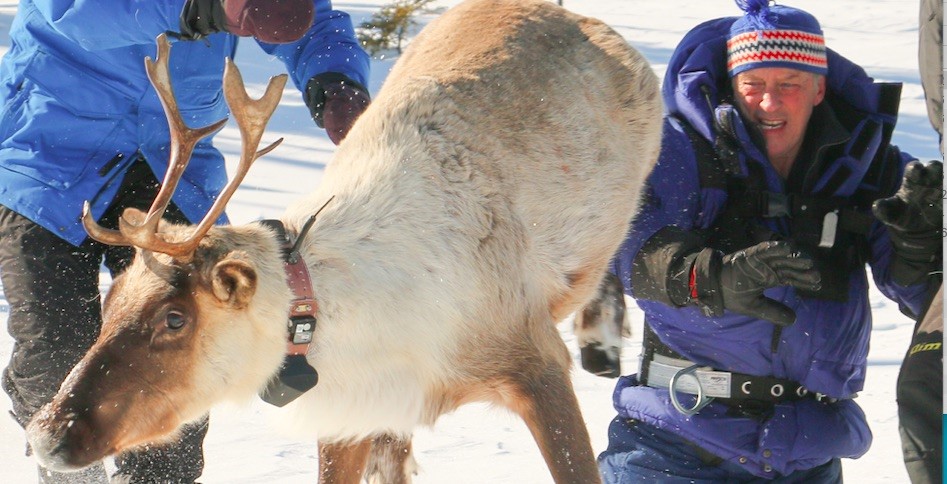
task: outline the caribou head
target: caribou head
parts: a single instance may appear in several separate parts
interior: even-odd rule
[[[228,396],[251,395],[270,378],[280,365],[279,351],[257,351],[268,345],[279,345],[285,338],[285,329],[273,323],[273,315],[284,315],[292,294],[285,284],[278,243],[273,234],[258,224],[236,227],[213,227],[254,160],[273,149],[281,140],[257,151],[266,124],[278,104],[287,75],[272,78],[261,100],[250,100],[239,71],[228,58],[224,73],[224,95],[242,135],[242,152],[237,171],[201,222],[195,226],[171,225],[161,220],[197,142],[220,129],[227,119],[199,129],[187,128],[180,114],[170,82],[168,64],[170,45],[163,35],[158,38],[157,60],[145,59],[146,70],[168,117],[171,135],[169,167],[160,190],[148,212],[128,208],[120,219],[118,230],[106,229],[94,221],[87,206],[82,221],[90,236],[101,243],[136,247],[135,262],[117,278],[104,302],[104,320],[100,338],[68,376],[55,398],[35,415],[27,429],[28,439],[39,461],[47,468],[63,471],[79,469],[111,455],[139,445],[171,439],[181,425],[204,416],[212,403]]]

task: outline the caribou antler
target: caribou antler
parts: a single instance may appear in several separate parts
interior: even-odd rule
[[[165,33],[157,37],[158,50],[157,60],[145,59],[147,75],[157,92],[169,122],[171,146],[168,169],[159,191],[147,214],[133,208],[126,209],[119,219],[119,230],[106,229],[93,220],[88,201],[84,206],[82,221],[86,230],[93,239],[109,245],[134,246],[178,257],[189,257],[215,222],[223,213],[226,205],[254,161],[272,150],[282,142],[282,138],[261,150],[256,151],[266,125],[278,104],[287,79],[285,74],[271,78],[264,94],[259,100],[252,100],[246,92],[243,80],[235,64],[228,58],[225,65],[223,87],[226,101],[240,130],[242,142],[242,151],[237,171],[216,200],[209,211],[186,240],[177,242],[166,241],[157,230],[158,224],[187,165],[197,142],[221,129],[228,121],[224,119],[202,128],[192,129],[185,124],[180,114],[170,81],[168,62],[170,46]]]

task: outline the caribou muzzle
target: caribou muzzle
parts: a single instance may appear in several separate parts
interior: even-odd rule
[[[31,449],[43,466],[52,470],[65,471],[77,470],[97,462],[108,456],[147,442],[166,439],[181,423],[176,406],[161,387],[167,387],[177,375],[169,374],[159,366],[142,364],[147,361],[147,346],[130,341],[125,337],[98,343],[72,371],[55,397],[34,416],[26,430]],[[124,352],[121,348],[137,347],[142,349]]]

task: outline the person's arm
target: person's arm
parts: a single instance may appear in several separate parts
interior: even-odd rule
[[[876,201],[872,210],[877,220],[869,235],[872,251],[870,263],[874,280],[880,291],[898,304],[906,314],[916,317],[923,312],[932,292],[942,279],[943,249],[943,199],[943,166],[939,161],[921,163],[895,149],[889,162],[902,164],[903,179],[897,192],[892,196]]]
[[[943,8],[942,0],[921,0],[919,15],[919,46],[918,51],[920,78],[925,95],[928,113],[930,121],[940,138],[940,145],[941,155],[944,155],[943,132]]]
[[[175,36],[184,40],[199,40],[209,35],[222,32],[244,37],[253,37],[258,40],[273,43],[289,43],[300,39],[312,26],[315,8],[310,0],[186,0],[180,15],[180,31]]]
[[[339,144],[345,137],[355,121],[367,107],[370,101],[368,90],[369,56],[360,46],[356,38],[352,22],[347,13],[333,10],[329,0],[315,0],[315,20],[309,31],[297,42],[279,45],[260,42],[261,47],[267,52],[283,60],[294,83],[303,93],[304,99],[317,126],[325,129],[333,143]]]
[[[333,10],[330,0],[314,0],[315,18],[311,27],[302,38],[292,43],[278,44],[258,42],[264,51],[282,60],[285,64],[292,80],[298,89],[304,90],[310,79],[317,75],[329,72],[343,75],[363,87],[367,87],[370,64],[370,58],[358,43],[350,16],[344,12]]]

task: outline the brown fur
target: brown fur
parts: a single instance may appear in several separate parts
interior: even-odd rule
[[[367,463],[372,442],[369,438],[355,442],[338,442],[320,445],[319,452],[320,469],[319,482],[326,484],[357,484],[361,482],[363,471]]]

